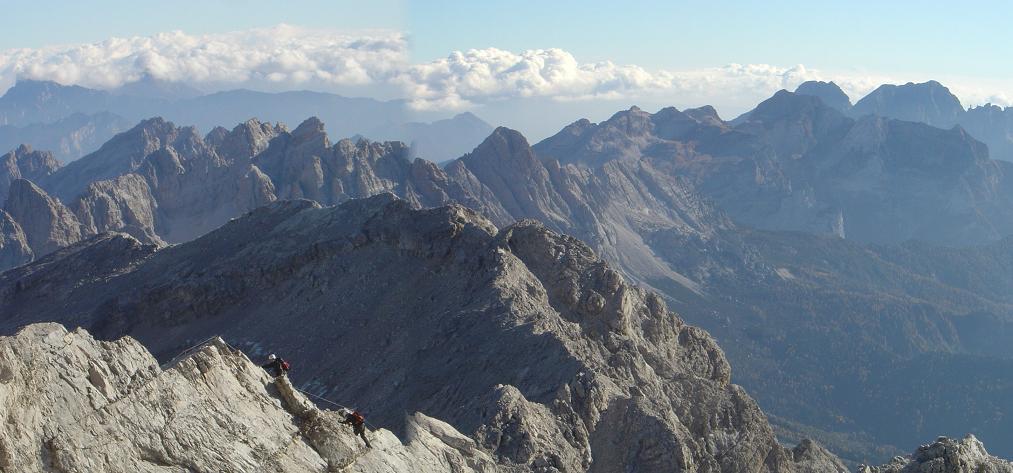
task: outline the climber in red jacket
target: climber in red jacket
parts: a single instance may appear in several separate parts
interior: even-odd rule
[[[370,442],[368,440],[365,435],[365,421],[363,415],[350,409],[342,408],[337,412],[345,419],[340,423],[345,424],[350,424],[353,428],[353,434],[361,437],[364,441],[367,448],[371,448]]]
[[[270,354],[268,358],[269,362],[261,366],[276,378],[287,374],[290,368],[290,364],[286,361],[278,357],[274,354]]]

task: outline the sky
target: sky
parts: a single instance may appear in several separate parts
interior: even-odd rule
[[[267,90],[310,89],[385,99],[404,98],[421,110],[474,111],[484,118],[517,122],[560,119],[577,112],[595,120],[633,104],[648,108],[715,105],[726,119],[743,112],[778,90],[809,79],[836,80],[854,101],[880,84],[939,79],[968,106],[991,102],[1008,106],[1013,96],[1013,62],[1005,61],[1006,45],[1013,43],[1013,30],[1004,23],[1013,13],[1013,3],[994,1],[964,2],[852,0],[848,2],[794,1],[546,1],[376,0],[355,2],[343,0],[222,0],[147,2],[110,0],[29,2],[2,0],[7,23],[0,39],[0,90],[10,86],[16,75],[109,89],[147,74],[187,82],[207,90],[243,87]],[[523,108],[553,108],[552,113],[524,114]]]

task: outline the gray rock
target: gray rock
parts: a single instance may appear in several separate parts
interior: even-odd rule
[[[4,210],[0,210],[0,269],[14,267],[34,260],[34,254],[28,242],[27,237],[18,223]]]
[[[220,339],[212,339],[162,367],[139,343],[127,337],[114,341],[97,341],[81,329],[71,332],[56,324],[29,325],[13,337],[0,337],[0,403],[8,419],[0,429],[0,470],[24,472],[79,471],[157,472],[194,471],[378,472],[484,472],[501,471],[489,455],[447,424],[418,413],[407,418],[409,440],[404,444],[388,430],[371,430],[373,449],[366,449],[334,411],[318,409],[283,377],[274,381],[265,371]]]
[[[0,206],[2,206],[8,194],[12,182],[19,179],[25,179],[36,182],[58,170],[60,166],[51,153],[43,151],[35,151],[29,146],[21,145],[12,151],[0,157]]]
[[[81,225],[73,213],[56,199],[51,197],[43,190],[28,180],[20,179],[11,183],[9,194],[4,209],[9,216],[20,225],[35,256],[39,257],[76,242],[82,238]]]
[[[941,437],[931,444],[921,446],[909,457],[897,457],[889,463],[878,467],[874,467],[863,465],[859,468],[858,473],[1006,473],[1013,472],[1013,463],[991,456],[985,449],[982,443],[969,433],[963,440],[950,439],[946,437]]]
[[[184,348],[180,340],[197,340],[219,333],[255,354],[277,352],[294,362],[293,381],[311,392],[356,406],[377,423],[405,436],[413,431],[403,412],[424,412],[467,434],[499,462],[534,471],[671,471],[674,464],[686,471],[760,472],[797,470],[793,454],[778,444],[762,412],[742,389],[730,383],[730,370],[721,350],[704,331],[685,325],[656,295],[633,286],[583,244],[529,220],[499,230],[476,212],[457,206],[415,211],[404,201],[385,195],[324,209],[308,201],[282,201],[258,210],[192,242],[159,250],[147,249],[127,236],[107,236],[85,242],[46,259],[0,275],[0,327],[11,328],[35,320],[60,320],[82,325],[109,339],[128,334],[145,342],[164,360]],[[444,439],[453,446],[466,441],[451,433]]]

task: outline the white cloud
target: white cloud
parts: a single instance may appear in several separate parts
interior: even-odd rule
[[[97,43],[0,51],[0,85],[12,83],[15,77],[52,80],[62,83],[101,88],[111,88],[137,80],[147,74],[159,79],[197,84],[238,84],[262,82],[295,85],[313,82],[334,85],[362,85],[371,83],[389,74],[393,68],[402,68],[407,56],[407,42],[401,33],[384,31],[351,35],[284,25],[274,27],[211,35],[190,35],[177,31],[147,37],[113,38]]]
[[[541,98],[563,102],[606,100],[691,106],[710,104],[729,115],[747,110],[781,88],[792,90],[805,80],[835,80],[854,101],[882,83],[902,83],[891,77],[862,73],[833,73],[813,70],[800,65],[785,67],[762,64],[735,65],[682,71],[651,70],[643,67],[610,62],[581,62],[570,53],[560,49],[543,49],[514,52],[493,48],[451,52],[447,57],[426,63],[409,64],[406,36],[396,31],[346,33],[281,25],[274,27],[219,34],[191,35],[177,31],[147,37],[113,38],[98,43],[0,51],[0,91],[13,83],[15,76],[110,89],[148,75],[170,81],[181,81],[210,90],[241,87],[268,88],[311,88],[339,92],[350,90],[382,90],[409,100],[414,107],[424,110],[461,109],[514,99]],[[1008,106],[1010,100],[999,86],[965,78],[948,82],[940,77],[968,105],[990,102]],[[920,81],[930,78],[905,78]]]
[[[619,99],[699,105],[710,104],[737,112],[746,110],[781,89],[792,90],[806,80],[834,80],[852,97],[861,97],[883,82],[883,78],[860,75],[828,75],[802,66],[782,67],[764,64],[733,65],[684,71],[649,70],[635,65],[618,65],[612,62],[582,63],[569,53],[559,49],[531,50],[519,53],[490,48],[451,53],[448,57],[424,64],[413,65],[393,77],[392,81],[402,86],[415,107],[421,109],[464,108],[491,101],[515,98],[545,97],[560,101],[572,101],[594,99]]]

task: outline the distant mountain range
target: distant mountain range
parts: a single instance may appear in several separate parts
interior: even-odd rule
[[[294,129],[253,120],[204,134],[162,119],[145,120],[79,161],[60,167],[46,153],[21,148],[5,157],[0,180],[9,190],[0,220],[0,263],[13,266],[36,260],[26,271],[6,273],[0,313],[61,313],[73,300],[40,296],[53,280],[26,274],[66,275],[108,260],[110,275],[129,269],[113,251],[95,259],[63,248],[103,232],[124,232],[151,246],[190,241],[245,213],[278,200],[306,198],[328,206],[384,193],[394,193],[412,207],[429,208],[460,203],[502,228],[527,218],[582,240],[629,279],[657,290],[688,320],[711,331],[721,343],[740,381],[768,412],[784,436],[815,435],[850,461],[884,460],[904,446],[969,429],[1000,449],[1013,441],[1013,430],[994,413],[1013,411],[1013,350],[1012,252],[1013,216],[1010,164],[989,158],[986,146],[963,130],[876,116],[853,118],[814,96],[781,91],[733,123],[722,120],[712,108],[621,111],[600,124],[581,119],[533,146],[517,131],[498,127],[470,152],[441,166],[414,156],[406,143],[343,139],[333,143],[319,118],[307,119]],[[108,291],[87,310],[91,328],[111,337],[128,326],[125,309],[134,295],[125,289]],[[216,313],[237,287],[221,287],[220,297],[169,283],[152,289],[162,298]],[[298,263],[343,250],[324,241],[289,256]],[[212,255],[228,245],[212,237],[187,247]],[[831,86],[808,85],[805,89],[841,102]],[[559,296],[593,306],[598,299],[566,293]],[[215,270],[242,275],[249,269],[232,263]],[[397,247],[406,254],[422,251],[413,242]],[[200,278],[201,268],[170,266]],[[88,278],[106,289],[103,275]],[[386,238],[380,230],[362,238]]]
[[[909,83],[902,85],[882,85],[852,106],[846,94],[833,82],[805,82],[796,89],[796,94],[818,96],[829,106],[855,118],[871,115],[923,123],[936,127],[948,129],[959,125],[972,136],[986,144],[992,158],[1013,162],[1013,108],[1005,108],[990,104],[964,109],[959,99],[939,82],[930,81],[923,83]]]
[[[402,101],[381,101],[365,98],[349,98],[327,93],[301,91],[274,93],[234,90],[205,95],[181,85],[147,79],[110,91],[104,91],[46,81],[20,80],[0,98],[0,150],[6,151],[20,144],[30,144],[36,148],[51,150],[62,161],[69,162],[91,151],[120,131],[141,120],[158,116],[207,131],[217,126],[228,126],[254,118],[266,121],[297,123],[309,116],[318,116],[327,121],[336,136],[349,137],[359,135],[374,139],[396,139],[410,144],[414,154],[437,162],[452,159],[468,151],[492,131],[492,127],[469,112],[449,117],[434,113],[422,113],[412,110]]]

